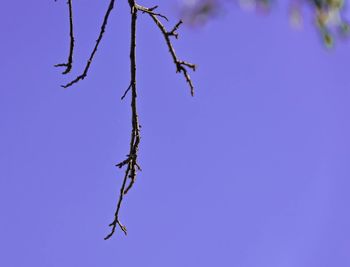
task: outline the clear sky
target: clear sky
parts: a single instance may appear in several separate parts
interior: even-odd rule
[[[277,5],[269,16],[260,16],[233,8],[224,16],[200,28],[181,28],[179,40],[174,43],[180,57],[198,64],[198,71],[192,75],[196,88],[195,97],[191,97],[183,77],[176,73],[162,37],[149,18],[140,14],[138,25],[138,81],[140,116],[142,131],[139,158],[143,169],[122,207],[121,219],[128,227],[128,237],[119,232],[109,241],[102,239],[109,231],[108,224],[112,221],[123,172],[115,167],[127,154],[130,134],[130,98],[119,101],[129,82],[129,12],[126,1],[117,1],[106,34],[87,79],[67,90],[59,86],[79,74],[95,42],[108,1],[74,1],[76,24],[76,51],[72,76],[64,77],[52,66],[65,60],[68,52],[68,22],[65,0],[53,1],[4,1],[0,10],[1,54],[0,125],[0,249],[0,266],[13,267],[141,266],[146,267],[350,267],[349,189],[350,165],[350,116],[349,42],[338,42],[334,50],[324,49],[308,17],[303,31],[291,30],[284,5]],[[169,15],[173,25],[177,20],[174,1],[142,1],[146,5],[160,4],[160,10]]]

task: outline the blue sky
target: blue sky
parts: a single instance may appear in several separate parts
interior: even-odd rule
[[[130,99],[119,100],[129,82],[129,11],[126,2],[118,2],[110,20],[106,34],[87,79],[66,90],[59,86],[79,74],[95,41],[107,2],[74,3],[75,8],[77,48],[72,76],[64,77],[52,66],[65,60],[68,50],[68,30],[66,5],[64,1],[13,2],[8,0],[1,12],[0,25],[3,36],[1,44],[0,138],[0,208],[3,216],[0,222],[2,255],[0,265],[9,267],[34,266],[136,266],[155,267],[162,266],[313,267],[350,266],[349,198],[350,152],[349,101],[348,42],[338,42],[333,50],[324,49],[311,23],[306,23],[302,31],[291,30],[284,5],[277,6],[269,16],[260,16],[233,8],[225,15],[200,28],[183,27],[180,31],[180,39],[174,43],[180,57],[198,64],[198,71],[192,75],[196,88],[195,97],[191,97],[183,76],[176,74],[162,36],[149,18],[140,14],[137,47],[140,122],[142,126],[139,159],[143,169],[122,207],[121,220],[127,225],[129,234],[126,238],[119,230],[110,241],[103,241],[113,216],[123,172],[113,166],[128,154],[130,127]],[[175,1],[160,3],[145,1],[150,6],[157,4],[176,23]]]

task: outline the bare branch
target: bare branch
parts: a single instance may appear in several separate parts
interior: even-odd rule
[[[62,85],[63,88],[66,88],[71,86],[79,81],[84,79],[87,75],[88,71],[93,60],[94,56],[97,51],[99,45],[102,39],[107,25],[108,19],[112,10],[113,9],[115,0],[111,0],[109,4],[108,8],[104,16],[103,23],[102,23],[100,32],[94,48],[87,62],[84,70],[82,74],[78,76],[73,80],[65,85]]]
[[[168,31],[158,18],[159,14],[154,14],[153,11],[154,8],[148,8],[137,5],[136,8],[150,15],[153,20],[156,24],[162,33],[164,37],[170,53],[173,59],[174,63],[176,67],[176,72],[182,72],[190,88],[192,97],[194,94],[194,86],[191,79],[189,73],[188,75],[188,70],[186,67],[191,68],[194,72],[196,69],[196,65],[191,63],[186,62],[178,59],[174,48],[170,39],[170,36],[174,36],[178,39],[178,35],[176,31],[182,23],[181,19],[174,27],[171,31]]]
[[[158,7],[146,8],[136,4],[135,0],[128,0],[131,11],[131,27],[130,50],[130,84],[121,97],[122,101],[131,90],[131,121],[132,127],[131,132],[129,153],[127,154],[126,159],[115,165],[119,168],[125,167],[125,171],[115,212],[113,221],[109,225],[111,229],[110,233],[104,239],[106,240],[112,237],[118,225],[125,235],[128,229],[120,222],[119,216],[124,197],[133,186],[136,180],[137,173],[141,168],[137,161],[140,139],[140,126],[138,118],[137,101],[136,63],[136,28],[138,11],[149,14],[162,32],[168,46],[171,55],[176,66],[177,72],[182,72],[191,89],[191,94],[193,95],[194,88],[190,77],[188,73],[188,68],[195,70],[195,65],[178,59],[174,49],[170,40],[171,35],[178,39],[177,31],[182,22],[181,20],[175,25],[171,31],[167,31],[159,19],[163,19],[168,20],[167,17],[159,13],[153,11]],[[105,32],[110,14],[114,6],[115,0],[110,0],[109,5],[104,17],[98,38],[82,73],[73,80],[62,87],[67,88],[78,82],[86,77],[97,50]],[[72,68],[74,44],[72,0],[67,0],[69,7],[70,29],[70,51],[67,63],[57,64],[57,67],[63,66],[66,67],[64,74],[68,73]]]
[[[68,0],[67,2],[69,11],[69,15],[70,33],[70,45],[68,58],[66,63],[62,63],[54,65],[56,67],[66,67],[66,68],[62,73],[62,74],[66,74],[70,72],[72,68],[73,61],[74,41],[73,21],[73,15],[72,0]]]
[[[120,208],[123,200],[123,196],[131,189],[136,179],[137,170],[141,170],[137,162],[138,151],[138,147],[140,142],[140,126],[138,120],[137,104],[136,100],[137,96],[136,77],[136,31],[137,13],[138,9],[136,7],[135,1],[129,0],[129,4],[131,9],[131,33],[130,56],[130,74],[131,72],[130,84],[128,88],[124,94],[122,98],[124,98],[127,92],[131,89],[132,97],[131,101],[132,117],[132,126],[130,146],[130,150],[127,159],[116,165],[120,168],[127,165],[123,181],[121,188],[116,210],[113,221],[110,225],[112,228],[111,232],[105,237],[105,241],[113,235],[115,231],[117,224],[126,235],[127,231],[125,226],[120,223],[119,216]],[[126,188],[127,179],[131,179],[129,184]]]

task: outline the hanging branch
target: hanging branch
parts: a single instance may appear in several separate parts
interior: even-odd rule
[[[71,86],[79,81],[84,79],[87,75],[88,71],[93,60],[94,56],[97,51],[99,45],[102,39],[107,25],[108,19],[112,10],[113,9],[115,0],[111,0],[109,4],[108,8],[105,14],[99,35],[94,48],[87,62],[84,70],[82,74],[78,76],[73,80],[65,85],[62,85],[63,88],[66,88]]]
[[[70,38],[70,45],[68,58],[66,63],[62,63],[54,65],[56,67],[66,67],[66,68],[62,73],[62,74],[66,74],[69,73],[72,68],[73,58],[74,44],[74,40],[73,21],[73,15],[72,0],[68,0],[67,2],[69,11],[69,16],[70,34],[69,32]]]
[[[140,126],[138,120],[137,103],[136,98],[137,98],[136,75],[136,34],[137,8],[135,8],[135,0],[129,0],[129,5],[131,9],[131,21],[130,64],[130,74],[131,72],[130,84],[125,94],[131,89],[132,95],[131,101],[132,117],[132,126],[130,146],[130,150],[126,160],[116,165],[120,168],[126,165],[127,166],[121,188],[114,219],[110,225],[112,228],[111,232],[105,238],[106,241],[108,239],[114,234],[117,224],[125,234],[127,234],[127,230],[125,226],[120,223],[119,217],[119,213],[123,197],[129,190],[133,185],[136,178],[137,170],[141,170],[137,162],[138,150],[140,139]],[[130,181],[129,184],[126,188],[127,181],[129,177]]]
[[[192,97],[194,94],[194,87],[187,68],[191,68],[194,72],[196,69],[196,65],[179,59],[178,58],[176,54],[175,50],[170,39],[171,35],[177,39],[178,37],[178,33],[176,32],[181,24],[183,23],[181,19],[174,27],[171,31],[168,31],[158,18],[159,17],[165,18],[167,20],[165,16],[152,12],[159,6],[156,6],[151,8],[147,8],[136,4],[136,8],[144,13],[145,13],[149,14],[162,33],[164,37],[170,53],[173,59],[173,61],[176,67],[176,72],[180,73],[181,72],[182,72],[190,88]]]
[[[171,36],[178,38],[177,30],[183,21],[178,22],[171,31],[167,31],[163,24],[160,22],[159,18],[168,20],[163,14],[153,12],[158,7],[146,8],[136,4],[135,0],[128,0],[129,5],[131,12],[131,26],[130,49],[130,84],[120,99],[124,99],[130,90],[131,92],[131,120],[132,126],[129,153],[124,161],[120,162],[116,166],[120,168],[126,167],[125,172],[120,191],[113,222],[109,224],[111,231],[104,239],[106,240],[113,236],[118,225],[122,231],[127,234],[126,228],[119,219],[119,214],[124,197],[133,186],[135,182],[137,174],[141,169],[137,161],[140,138],[140,126],[138,118],[137,103],[136,62],[136,27],[138,11],[149,14],[161,31],[164,37],[170,53],[176,66],[177,72],[182,72],[191,89],[191,94],[194,95],[194,88],[190,77],[188,73],[188,68],[195,70],[195,65],[178,59],[170,39]],[[114,6],[115,0],[111,0],[105,14],[99,35],[94,48],[91,53],[84,70],[82,74],[78,76],[73,80],[62,87],[67,88],[78,82],[86,77],[91,64],[94,58],[96,52],[105,32],[109,16]],[[72,66],[72,58],[74,45],[72,4],[72,0],[68,0],[70,19],[70,35],[71,39],[70,52],[67,64],[59,64],[55,65],[68,67],[63,74],[68,73]]]
[[[121,187],[113,222],[108,226],[112,227],[111,231],[105,238],[105,240],[109,239],[114,234],[117,224],[123,232],[127,235],[127,228],[119,221],[119,214],[124,195],[132,188],[136,179],[137,171],[141,169],[137,162],[138,152],[138,148],[140,140],[140,126],[138,121],[137,104],[136,100],[137,96],[136,83],[136,30],[137,12],[140,11],[150,15],[162,32],[168,46],[170,53],[172,56],[178,72],[182,72],[191,89],[191,94],[193,97],[194,91],[194,87],[189,75],[188,75],[186,67],[188,67],[195,71],[195,65],[178,59],[170,39],[170,36],[179,37],[176,31],[182,23],[182,21],[178,22],[171,31],[167,31],[163,24],[159,21],[158,17],[168,20],[165,16],[158,13],[152,12],[158,7],[146,8],[136,4],[135,0],[128,0],[131,11],[131,33],[130,56],[130,68],[131,78],[129,87],[126,90],[121,98],[123,100],[131,89],[132,94],[131,98],[132,116],[132,127],[130,147],[130,151],[125,160],[115,166],[121,168],[126,166],[124,178]],[[128,185],[127,184],[128,178],[130,181]]]

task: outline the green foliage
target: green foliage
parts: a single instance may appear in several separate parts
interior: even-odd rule
[[[333,46],[335,37],[336,38],[348,36],[349,32],[349,25],[345,17],[345,5],[343,0],[289,0],[288,4],[291,23],[295,26],[300,26],[302,23],[302,18],[305,17],[306,9],[310,9],[315,26],[324,41],[325,45],[329,47]],[[243,9],[248,9],[266,13],[273,9],[273,7],[276,3],[276,1],[270,0],[183,0],[184,6],[182,10],[182,14],[186,19],[187,22],[193,24],[201,24],[218,15],[222,10],[230,8],[234,2]]]

